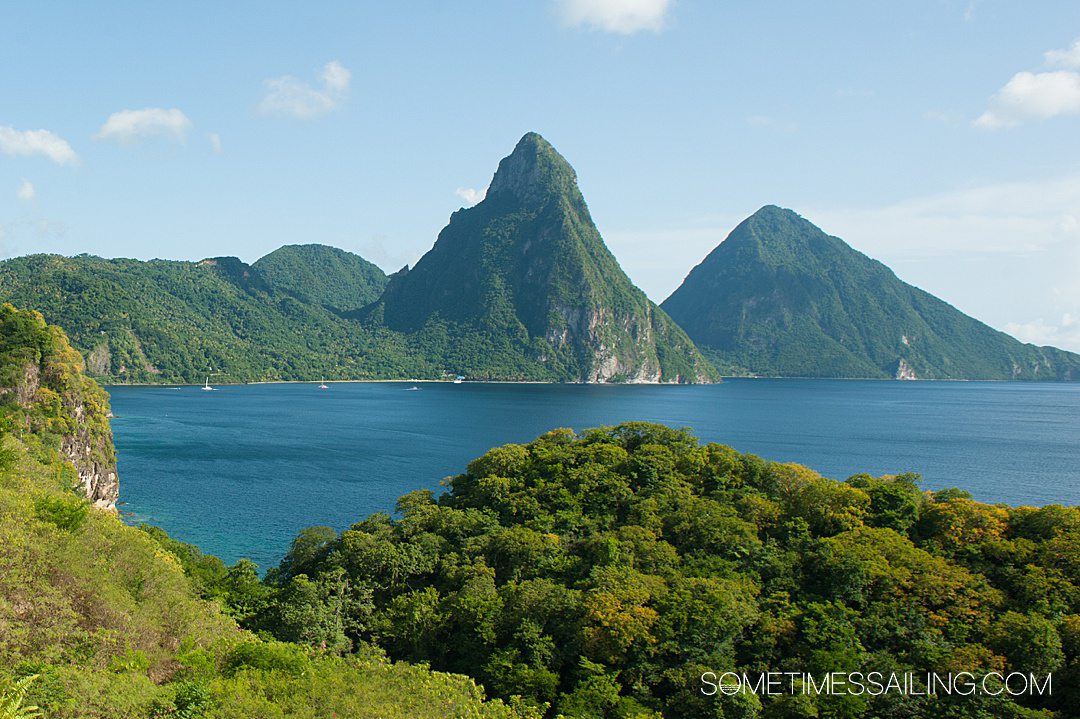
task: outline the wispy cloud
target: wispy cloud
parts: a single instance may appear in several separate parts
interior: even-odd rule
[[[141,139],[158,137],[185,143],[188,131],[194,126],[191,121],[180,109],[145,108],[137,110],[122,110],[111,114],[94,137],[98,140],[128,143]]]
[[[222,155],[224,151],[222,141],[220,135],[217,133],[208,133],[207,138],[215,155]]]
[[[1045,53],[1044,57],[1048,65],[1055,67],[1071,68],[1076,69],[1080,68],[1080,39],[1077,39],[1068,49],[1062,50],[1052,50]]]
[[[0,151],[11,157],[41,155],[46,157],[58,164],[77,164],[79,159],[77,155],[68,142],[50,131],[42,129],[20,131],[8,126],[0,126]]]
[[[460,187],[455,190],[455,195],[462,199],[468,206],[472,206],[483,200],[486,195],[486,190],[478,190],[474,188],[462,188]]]
[[[1066,50],[1052,50],[1044,54],[1047,65],[1063,69],[1039,72],[1023,71],[1017,73],[990,99],[987,110],[974,121],[974,125],[983,129],[992,130],[1014,127],[1028,121],[1049,119],[1057,116],[1080,115],[1080,66],[1080,39]]]
[[[923,113],[923,118],[928,121],[936,122],[948,125],[958,125],[965,123],[965,118],[959,113],[953,111],[943,110],[933,110],[928,110]]]
[[[660,32],[666,26],[668,13],[673,3],[672,0],[556,0],[557,11],[565,24],[572,27],[585,27],[596,30],[626,35],[643,31]]]
[[[36,189],[31,181],[23,179],[16,191],[16,196],[20,201],[31,202],[36,198]]]
[[[990,184],[915,198],[877,208],[817,211],[809,219],[825,223],[826,227],[846,238],[855,237],[863,238],[861,247],[868,251],[924,257],[938,257],[969,253],[1020,254],[1040,251],[1062,242],[1080,240],[1080,229],[1075,216],[1080,213],[1077,201],[1080,196],[1080,174],[1047,180]]]
[[[320,75],[321,84],[317,88],[290,75],[264,80],[266,94],[258,107],[259,112],[270,115],[288,116],[304,120],[310,120],[326,114],[337,108],[347,97],[351,79],[351,72],[338,61],[331,61],[324,66]]]
[[[1080,351],[1080,174],[1042,180],[986,184],[917,197],[885,205],[864,207],[793,207],[826,232],[841,237],[857,249],[888,264],[904,280],[928,290],[987,323],[1029,341]],[[753,208],[748,206],[737,215],[710,216],[654,227],[604,231],[604,237],[631,278],[653,299],[660,302],[676,288],[689,269],[701,261]],[[1072,324],[1059,318],[1072,317]]]
[[[1041,317],[1033,321],[1021,323],[1012,322],[1005,325],[1004,330],[1022,341],[1042,346],[1047,345],[1066,348],[1080,348],[1080,320],[1066,311],[1058,320],[1048,322]]]
[[[1044,180],[988,184],[916,198],[878,208],[809,210],[807,218],[896,269],[901,278],[928,290],[992,325],[1028,341],[1080,351],[1080,327],[1067,322],[1042,318],[1080,317],[1080,174]]]

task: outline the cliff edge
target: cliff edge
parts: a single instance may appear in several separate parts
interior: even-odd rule
[[[0,428],[3,432],[17,434],[33,451],[56,452],[73,466],[77,477],[73,486],[98,508],[114,510],[119,492],[116,456],[109,419],[110,413],[107,393],[92,379],[85,375],[83,359],[60,328],[46,324],[42,315],[36,311],[20,310],[9,304],[0,305]]]

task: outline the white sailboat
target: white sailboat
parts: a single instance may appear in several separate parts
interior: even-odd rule
[[[208,377],[207,376],[204,385],[201,389],[205,391],[212,391],[215,389],[214,388],[210,386],[208,381]]]
[[[326,384],[324,379],[322,379],[320,384],[318,388],[321,389],[329,389],[328,385]]]

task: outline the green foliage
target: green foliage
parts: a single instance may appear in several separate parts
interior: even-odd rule
[[[10,683],[0,684],[0,719],[31,719],[42,716],[37,706],[28,705],[24,702],[32,684],[38,677],[34,675],[30,675]]]
[[[375,326],[363,327],[319,303],[295,297],[289,281],[284,289],[276,287],[258,270],[228,256],[195,262],[106,259],[90,256],[33,255],[0,262],[0,299],[39,308],[51,322],[67,327],[92,376],[116,383],[201,383],[207,375],[219,382],[440,376],[440,370],[410,351],[403,336]],[[324,278],[326,282],[348,283],[352,275]]]
[[[790,210],[767,205],[743,222],[690,273],[684,282],[661,306],[725,373],[778,376],[886,378],[910,372],[922,379],[1010,379],[1047,380],[1080,379],[1080,356],[1066,351],[1022,343],[966,315],[941,300],[898,279],[890,269],[824,232]]]
[[[225,661],[225,671],[234,673],[244,668],[281,672],[296,676],[303,675],[310,667],[311,663],[307,653],[303,648],[294,644],[279,642],[249,641],[237,645],[229,654]]]
[[[434,246],[413,269],[387,278],[377,267],[350,253],[319,245],[284,246],[249,266],[234,257],[210,258],[197,262],[33,255],[0,262],[0,299],[39,308],[50,321],[68,328],[92,375],[114,383],[200,383],[209,375],[219,382],[332,379],[443,378],[459,374],[479,379],[561,381],[710,381],[717,375],[683,331],[632,284],[608,250],[593,223],[569,165],[545,140],[530,132],[501,166],[488,199],[475,207],[455,213]]]
[[[424,356],[444,356],[444,364],[472,377],[558,381],[617,381],[654,377],[669,381],[695,382],[715,378],[715,373],[682,331],[630,281],[604,243],[593,222],[571,166],[546,140],[532,132],[523,137],[511,155],[501,161],[485,201],[455,213],[431,250],[410,270],[393,275],[379,303],[366,311],[368,317],[398,331],[409,333]],[[613,370],[601,366],[613,360],[618,364]]]
[[[263,275],[271,286],[289,293],[305,302],[320,305],[339,313],[359,309],[377,300],[387,282],[387,277],[377,266],[352,253],[325,245],[310,244],[284,246],[257,260],[251,267]]]
[[[82,374],[81,360],[58,329],[46,325],[41,315],[4,306],[0,309],[0,719],[26,719],[44,714],[53,719],[102,719],[280,717],[346,717],[441,719],[446,716],[491,717],[526,716],[497,702],[485,702],[481,691],[470,679],[390,663],[374,651],[339,662],[330,655],[352,645],[332,642],[363,612],[357,598],[365,596],[329,573],[307,583],[316,591],[297,590],[307,579],[292,577],[271,608],[277,588],[260,582],[255,565],[243,560],[231,567],[155,529],[126,527],[113,512],[98,511],[72,491],[79,477],[67,454],[72,443],[80,447],[80,461],[114,463],[105,392]],[[235,623],[253,627],[264,614],[274,617],[275,626],[316,627],[323,631],[295,637],[309,646],[261,640]]]
[[[48,522],[63,530],[70,531],[75,531],[79,529],[88,516],[90,507],[85,500],[72,496],[60,496],[42,495],[35,500],[34,509],[36,517],[40,520]]]
[[[1064,708],[1063,699],[971,699],[912,697],[886,701],[863,696],[703,697],[698,677],[705,671],[803,670],[808,671],[986,671],[1011,666],[1023,671],[1058,672],[1075,664],[1080,646],[1080,508],[1011,508],[982,505],[956,492],[923,494],[917,475],[855,476],[841,484],[801,466],[768,462],[719,445],[700,445],[689,432],[639,422],[581,432],[553,430],[529,444],[495,447],[450,481],[450,493],[414,492],[398,500],[399,519],[376,514],[337,536],[323,527],[303,532],[272,578],[279,602],[293,595],[295,581],[324,616],[332,616],[354,647],[378,645],[395,658],[430,663],[435,669],[469,673],[496,696],[519,702],[546,716],[598,717],[852,717],[1051,716],[1043,710]],[[294,628],[269,611],[262,626],[284,638],[295,638]],[[316,590],[322,581],[336,591]]]

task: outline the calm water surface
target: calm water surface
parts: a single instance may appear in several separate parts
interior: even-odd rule
[[[301,384],[225,386],[218,389],[110,387],[121,480],[121,509],[129,522],[151,522],[231,563],[243,555],[266,567],[275,565],[299,529],[320,523],[342,529],[375,511],[392,511],[396,497],[417,488],[438,489],[441,478],[463,471],[468,461],[495,445],[527,441],[554,427],[585,428],[631,420],[646,420],[693,428],[697,436],[774,460],[799,462],[839,480],[861,471],[877,474],[911,471],[922,473],[927,489],[960,486],[982,501],[1016,504],[1080,503],[1080,385],[961,382],[916,382],[801,380],[732,380],[720,385],[675,387],[476,384],[334,384],[327,390]]]

